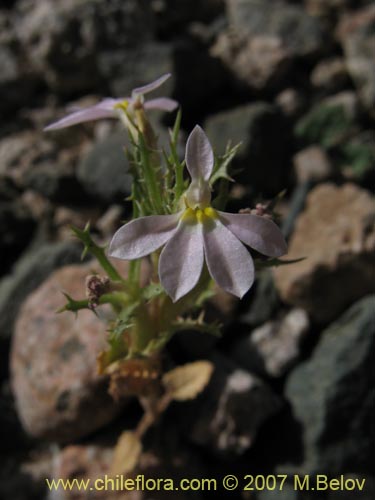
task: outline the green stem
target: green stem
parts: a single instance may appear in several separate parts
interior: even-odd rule
[[[108,259],[105,253],[104,249],[96,245],[93,247],[89,248],[90,253],[96,258],[103,269],[111,280],[116,281],[120,281],[123,283],[125,283],[124,279],[120,275],[117,270],[111,263]]]

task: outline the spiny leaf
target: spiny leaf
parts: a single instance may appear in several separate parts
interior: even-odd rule
[[[214,170],[213,176],[212,174],[210,181],[212,185],[220,179],[225,179],[229,181],[233,181],[232,177],[230,176],[228,171],[230,164],[237,152],[241,145],[241,142],[235,146],[231,148],[229,144],[228,144],[226,152],[221,156],[216,158]]]
[[[189,330],[194,330],[199,331],[203,333],[207,333],[217,337],[221,335],[220,329],[221,325],[217,322],[208,324],[204,322],[203,317],[203,310],[199,317],[194,319],[190,317],[184,318],[179,318],[171,324],[171,332],[176,333],[179,331]]]
[[[60,313],[70,311],[76,313],[80,310],[85,309],[93,310],[89,307],[89,303],[87,299],[82,299],[84,300],[77,301],[71,297],[68,293],[64,292],[62,292],[65,297],[66,297],[67,301],[67,303],[62,307],[55,312]]]

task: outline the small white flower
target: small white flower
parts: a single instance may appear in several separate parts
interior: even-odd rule
[[[243,243],[263,254],[276,258],[286,253],[287,247],[281,231],[273,221],[257,215],[245,214],[231,214],[218,211],[210,206],[211,196],[209,181],[213,169],[214,159],[212,148],[203,130],[197,125],[189,136],[186,147],[186,164],[192,181],[185,195],[186,210],[170,215],[156,215],[138,218],[122,226],[115,234],[110,244],[109,254],[113,257],[129,260],[138,259],[153,252],[164,245],[159,261],[159,275],[161,283],[172,300],[176,301],[194,288],[198,281],[205,261],[211,276],[222,288],[236,296],[241,297],[249,290],[254,280],[254,266],[252,258]]]
[[[171,75],[169,73],[162,76],[153,82],[144,86],[134,89],[131,93],[131,97],[117,98],[105,98],[97,104],[83,109],[76,110],[63,118],[51,124],[44,129],[46,131],[59,129],[71,126],[79,123],[106,118],[118,118],[118,107],[124,107],[130,115],[136,107],[142,107],[147,110],[156,109],[169,112],[174,110],[179,105],[176,101],[172,99],[164,97],[156,98],[145,102],[144,95],[160,87]]]

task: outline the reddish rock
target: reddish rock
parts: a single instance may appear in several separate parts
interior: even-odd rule
[[[16,325],[11,354],[11,370],[12,384],[19,416],[26,431],[33,436],[60,441],[72,441],[90,433],[111,421],[118,412],[120,408],[107,393],[107,380],[97,375],[97,355],[106,346],[106,324],[100,317],[87,310],[80,311],[77,316],[68,312],[56,314],[57,310],[63,306],[65,300],[61,292],[64,291],[76,299],[84,297],[85,278],[94,269],[98,270],[96,265],[90,263],[86,265],[77,265],[64,267],[54,273],[34,292],[29,296],[22,308]]]
[[[332,319],[354,301],[367,294],[375,291],[375,229],[374,225],[375,215],[375,208],[373,200],[368,192],[349,183],[339,187],[329,183],[318,186],[307,197],[307,206],[298,219],[289,246],[288,259],[306,257],[304,261],[291,265],[277,268],[274,272],[277,287],[283,299],[288,303],[304,308],[318,321],[326,322]]]

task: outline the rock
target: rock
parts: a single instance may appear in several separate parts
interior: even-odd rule
[[[325,330],[310,360],[298,366],[289,376],[286,386],[286,395],[292,406],[293,413],[303,427],[304,461],[300,470],[312,474],[321,473],[331,475],[340,474],[346,471],[370,472],[370,466],[372,455],[372,438],[374,415],[373,389],[374,383],[373,358],[375,322],[375,296],[368,296],[356,303],[338,320]]]
[[[296,178],[298,183],[303,183],[308,181],[317,182],[324,181],[330,178],[333,174],[333,168],[326,152],[319,146],[311,146],[300,151],[294,156],[293,161]]]
[[[254,190],[268,196],[273,196],[286,187],[288,174],[286,170],[287,135],[288,131],[283,118],[276,107],[264,102],[256,102],[214,115],[208,118],[205,124],[205,129],[214,149],[217,154],[223,154],[229,139],[232,145],[241,143],[240,149],[234,160],[233,167],[237,167],[243,171],[236,179],[244,184],[250,184]]]
[[[345,61],[341,58],[337,57],[320,61],[314,68],[311,74],[311,82],[314,86],[327,92],[337,91],[340,90],[349,84],[349,77],[346,68]]]
[[[119,205],[111,205],[101,217],[96,221],[96,226],[102,234],[104,239],[109,241],[112,237],[116,231],[121,225],[122,220],[124,220],[123,213],[123,207]]]
[[[36,290],[31,294],[23,305],[17,319],[10,358],[12,387],[14,392],[17,410],[21,421],[26,431],[32,436],[62,442],[72,441],[87,435],[110,422],[119,413],[120,405],[115,404],[107,391],[107,378],[97,375],[97,355],[106,345],[106,323],[91,311],[83,310],[76,316],[70,313],[56,314],[57,310],[64,304],[64,299],[60,291],[64,291],[74,297],[82,297],[85,279],[92,268],[92,264],[65,267],[55,272]]]
[[[364,489],[360,492],[355,489],[351,491],[330,491],[328,494],[328,500],[372,500],[375,494],[375,478],[372,476],[366,476],[362,474],[345,474],[345,478],[350,478],[355,481],[355,480],[359,480],[361,482],[365,479]]]
[[[375,5],[370,4],[356,11],[355,13],[351,12],[343,16],[337,28],[337,35],[343,47],[348,71],[350,74],[358,90],[363,104],[371,113],[375,99],[375,74],[373,66],[373,56],[375,48],[375,37],[374,33],[375,21]]]
[[[63,202],[68,203],[80,203],[87,197],[76,177],[72,165],[61,163],[62,164],[52,165],[48,162],[36,166],[27,172],[23,179],[26,188],[33,190],[52,201],[59,203]]]
[[[359,118],[359,103],[358,98],[355,92],[351,91],[343,91],[333,95],[325,98],[322,102],[322,106],[333,107],[341,107],[344,111],[347,118],[350,122],[353,122]]]
[[[329,18],[329,16],[337,15],[337,13],[340,9],[349,8],[351,3],[353,3],[352,0],[305,0],[304,3],[309,14],[313,16],[325,18]]]
[[[303,6],[288,3],[281,1],[276,2],[271,0],[227,0],[227,6],[229,21],[233,29],[239,33],[251,37],[258,35],[265,35],[279,38],[282,44],[292,57],[303,57],[315,55],[325,49],[326,35],[317,19],[307,14]]]
[[[288,117],[294,118],[299,115],[303,107],[303,99],[301,95],[297,89],[291,88],[287,88],[278,94],[275,99],[275,102],[282,111]]]
[[[288,213],[284,216],[281,228],[283,234],[286,239],[289,239],[294,230],[295,225],[298,215],[303,211],[305,207],[306,199],[312,187],[312,181],[308,181],[301,184],[297,184],[296,188],[293,191],[289,203],[288,209]]]
[[[28,131],[9,135],[0,139],[0,155],[2,160],[0,166],[0,177],[7,177],[17,181],[26,170],[28,166],[33,160],[34,155],[30,153],[35,151],[35,144],[37,140],[36,135]]]
[[[129,196],[131,192],[132,177],[129,173],[128,168],[128,162],[124,150],[127,140],[126,133],[120,132],[109,136],[100,142],[94,145],[85,158],[83,159],[78,168],[77,175],[80,182],[87,192],[98,201],[105,204],[112,204],[116,202],[123,202],[125,197]]]
[[[32,190],[54,201],[77,202],[82,202],[85,195],[75,176],[75,164],[81,152],[84,136],[75,133],[76,143],[70,144],[66,141],[58,146],[50,139],[65,137],[69,134],[57,134],[53,137],[47,134],[42,135],[40,131],[29,131],[19,132],[8,135],[0,140],[0,156],[2,160],[0,167],[0,177],[10,179],[19,190]],[[80,140],[81,144],[77,145],[77,135]]]
[[[268,386],[255,376],[241,369],[226,358],[216,355],[214,359],[216,368],[208,386],[199,398],[191,403],[185,403],[180,417],[186,433],[193,443],[203,447],[213,454],[222,458],[231,459],[240,456],[251,447],[261,426],[269,418],[280,410],[281,402]]]
[[[90,492],[75,491],[74,499],[83,500],[90,498],[105,499],[112,499],[147,500],[151,497],[147,493],[152,490],[152,498],[156,500],[165,499],[169,489],[164,490],[161,479],[171,478],[176,486],[184,478],[190,479],[200,477],[205,469],[205,465],[198,455],[193,453],[182,444],[180,440],[175,441],[175,436],[171,439],[172,429],[169,433],[170,439],[162,446],[154,441],[152,449],[143,452],[139,460],[139,464],[134,471],[128,473],[121,478],[120,475],[112,476],[110,471],[113,455],[113,447],[102,443],[91,443],[67,446],[54,455],[52,471],[46,476],[51,478],[67,480],[74,478],[89,480],[92,488]],[[141,481],[143,476],[144,482],[148,481],[147,488],[140,483],[137,489],[126,491],[122,480],[130,479]],[[173,492],[173,500],[186,500],[192,498],[191,494],[176,487]],[[93,498],[94,483],[96,479],[106,480],[107,487],[100,490],[96,490]],[[72,500],[70,492],[59,491],[59,500]],[[201,495],[194,494],[194,499],[201,500]],[[97,487],[104,486],[104,482],[98,481]],[[164,441],[163,437],[159,436],[159,440]],[[160,487],[156,486],[159,480]]]
[[[256,496],[256,500],[303,500],[300,493],[295,489],[293,485],[284,482],[282,490],[277,489],[273,490],[269,490],[257,491]],[[314,497],[315,500],[321,500],[315,496]]]
[[[314,188],[308,196],[306,209],[299,217],[289,245],[288,259],[306,257],[302,262],[274,269],[276,285],[282,297],[286,302],[305,309],[317,322],[325,322],[333,319],[350,304],[364,295],[375,291],[375,281],[374,277],[375,261],[374,203],[368,192],[348,183],[340,187],[327,183]]]
[[[14,323],[21,305],[30,292],[37,288],[54,270],[67,264],[80,261],[82,249],[80,244],[69,242],[46,244],[35,250],[31,250],[22,256],[15,267],[12,273],[1,281],[0,286],[0,337],[2,341],[10,339],[12,332]]]
[[[1,254],[0,269],[0,276],[8,272],[11,266],[20,254],[26,247],[30,241],[34,232],[36,224],[34,219],[30,215],[22,204],[15,201],[9,202],[0,202],[0,232],[1,236],[0,247]]]
[[[100,446],[96,444],[86,444],[82,445],[72,445],[64,447],[54,458],[52,465],[51,478],[60,478],[67,479],[75,477],[85,477],[95,479],[102,477],[109,472],[113,456],[113,448],[109,446]]]
[[[289,53],[283,44],[281,39],[275,36],[269,35],[256,35],[250,38],[229,31],[221,33],[210,52],[213,56],[218,57],[233,73],[238,80],[253,89],[260,90],[277,88],[282,84],[291,66],[292,59]]]
[[[152,3],[158,35],[163,39],[168,39],[186,30],[186,26],[193,22],[210,23],[217,17],[225,12],[225,0],[205,0],[196,4],[192,10],[190,0],[179,0],[177,9],[174,0],[163,0]]]
[[[21,195],[20,199],[23,205],[28,210],[30,214],[34,219],[39,220],[44,219],[44,220],[48,219],[48,215],[52,212],[52,207],[50,202],[44,197],[40,194],[32,190],[26,190]]]
[[[22,0],[17,7],[19,18],[17,25],[18,36],[22,44],[28,48],[28,55],[32,65],[44,78],[49,86],[56,92],[67,94],[88,90],[99,84],[101,77],[98,59],[101,53],[122,48],[124,60],[127,51],[152,37],[152,28],[150,2],[130,0],[110,0],[104,3],[93,0],[87,0],[78,3],[73,0],[41,0],[36,7],[32,0]]]
[[[1,69],[0,78],[0,90],[2,97],[0,104],[0,111],[2,115],[2,120],[11,113],[15,113],[24,105],[28,103],[35,90],[35,77],[26,65],[22,64],[19,58],[19,51],[17,46],[14,42],[7,44],[0,44],[0,65]]]
[[[272,316],[279,304],[278,295],[274,283],[273,275],[270,270],[264,270],[258,274],[255,284],[255,294],[250,304],[248,311],[241,316],[241,322],[245,323],[251,327],[255,327],[260,325],[271,319]]]
[[[144,84],[151,82],[163,74],[174,72],[173,65],[172,47],[170,45],[153,42],[143,44],[126,51],[122,49],[103,52],[98,56],[98,61],[99,69],[103,77],[108,81],[111,92],[111,95],[120,97],[130,95],[132,89]],[[153,92],[150,97],[166,96],[170,95],[173,88],[173,75],[163,86]]]
[[[305,337],[309,327],[309,320],[307,315],[303,309],[292,309],[282,320],[274,321],[270,321],[252,331],[249,336],[235,343],[231,355],[242,367],[249,371],[262,375],[266,374],[275,377],[283,376],[296,362],[300,355],[300,345],[303,338]]]

